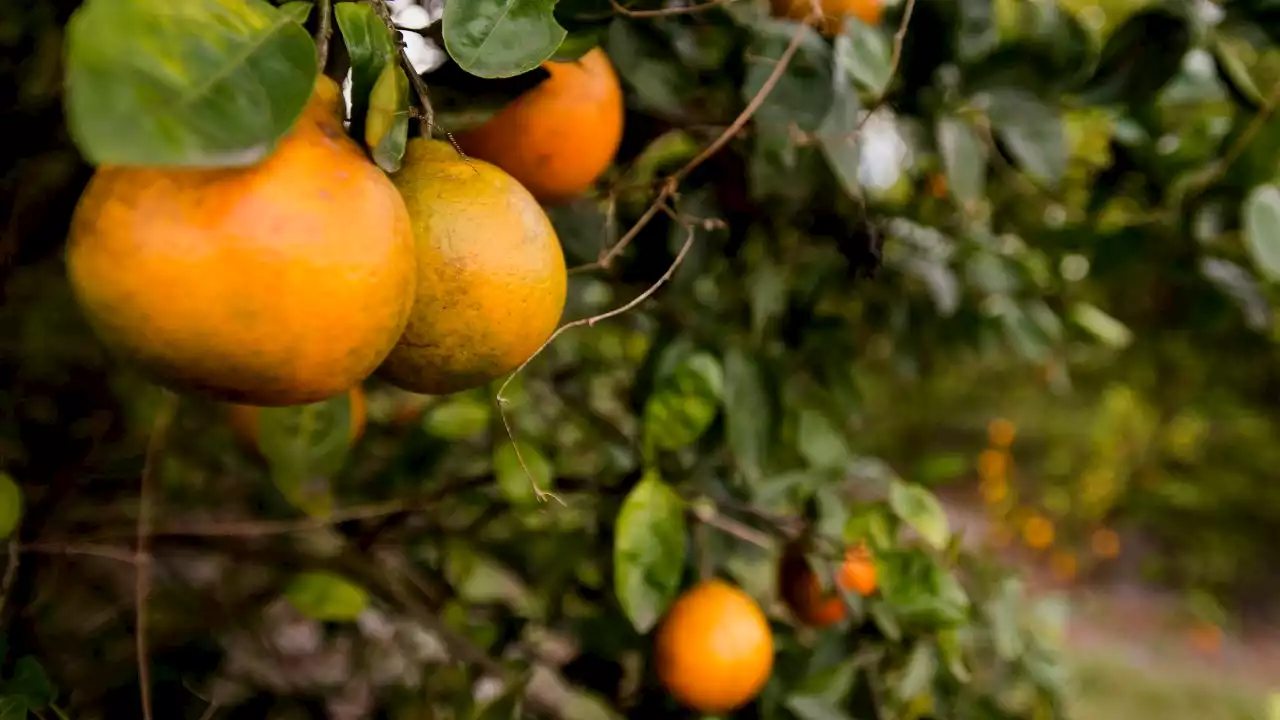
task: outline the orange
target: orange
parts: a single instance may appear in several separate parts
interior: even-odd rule
[[[1006,449],[1012,445],[1016,435],[1016,427],[1012,421],[1004,418],[993,418],[988,425],[988,435],[989,445],[994,448]]]
[[[1027,546],[1034,549],[1042,550],[1052,545],[1055,534],[1054,526],[1051,521],[1046,518],[1033,514],[1023,525],[1023,539]]]
[[[105,343],[168,388],[204,394],[220,401],[266,406],[305,404],[331,397],[359,383],[380,364],[403,331],[413,300],[415,273],[413,239],[407,211],[394,186],[345,133],[335,113],[335,84],[322,76],[308,106],[294,127],[265,160],[250,167],[230,169],[187,169],[103,166],[96,171],[75,209],[66,254],[69,281],[87,318]]]
[[[259,407],[250,405],[232,404],[228,406],[229,421],[234,435],[245,447],[256,450],[258,446],[258,433]],[[357,386],[349,390],[350,414],[349,439],[353,446],[363,434],[366,423],[366,398],[362,389]]]
[[[978,470],[980,478],[991,481],[1002,481],[1007,479],[1009,456],[1004,451],[989,449],[981,453],[978,460]]]
[[[600,177],[613,160],[622,138],[624,106],[621,86],[609,58],[601,48],[595,47],[575,61],[543,63],[550,77],[515,99],[478,127],[455,134],[455,138],[464,153],[497,165],[515,178],[542,202],[551,203],[567,201],[583,193]]]
[[[1113,530],[1103,528],[1097,530],[1092,534],[1091,541],[1091,545],[1093,552],[1098,558],[1105,559],[1113,559],[1119,555],[1121,546],[1118,534]]]
[[[790,544],[784,552],[779,571],[779,586],[781,597],[799,620],[810,626],[823,627],[837,623],[846,617],[847,607],[840,593],[834,589],[824,594],[818,578],[806,561],[804,555],[804,545],[798,542]],[[865,597],[875,592],[878,583],[877,570],[869,552],[864,547],[853,547],[848,549],[834,582],[838,588],[855,592]]]
[[[416,298],[405,333],[379,371],[390,383],[410,392],[441,395],[477,387],[514,370],[542,346],[557,326],[565,304],[567,276],[563,252],[551,222],[533,196],[506,172],[486,162],[460,156],[449,143],[418,138],[409,142],[400,171],[392,177],[407,203],[417,245],[418,282]]]
[[[867,25],[876,26],[882,20],[883,0],[818,0],[823,16],[817,26],[818,30],[824,34],[833,35],[841,32],[845,16],[855,16]],[[810,14],[812,6],[811,0],[771,0],[773,11],[776,16],[785,17],[795,20],[803,20]]]
[[[711,579],[700,583],[686,592],[670,607],[656,634],[654,660],[658,677],[673,697],[686,706],[703,714],[721,714],[730,712],[746,704],[762,690],[772,672],[774,645],[771,629],[761,607],[742,590],[721,580]]]

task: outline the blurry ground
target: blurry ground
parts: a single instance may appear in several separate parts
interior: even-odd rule
[[[1074,715],[1080,720],[1124,720],[1147,717],[1175,720],[1273,720],[1266,709],[1270,693],[1280,693],[1280,628],[1259,624],[1224,630],[1216,643],[1192,635],[1177,595],[1124,579],[1100,583],[1083,582],[1065,586],[1053,579],[1045,567],[1024,553],[1012,550],[998,553],[1002,560],[1017,568],[1034,594],[1058,593],[1066,596],[1071,607],[1068,640],[1078,693]],[[945,502],[954,528],[975,546],[983,544],[988,521],[978,500],[947,492]]]

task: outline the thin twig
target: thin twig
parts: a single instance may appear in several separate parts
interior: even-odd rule
[[[434,111],[430,102],[428,89],[425,82],[413,66],[405,51],[398,31],[392,19],[390,11],[385,0],[368,0],[389,31],[396,46],[401,65],[409,80],[417,97],[422,113],[420,118],[421,128],[421,133],[424,138],[432,138],[434,125]]]
[[[703,3],[682,7],[673,7],[651,10],[633,10],[625,7],[616,0],[609,0],[615,12],[626,17],[638,19],[681,15],[698,13],[716,7],[726,5],[736,0],[709,0]]]
[[[141,475],[136,537],[135,570],[135,639],[142,709],[144,720],[152,720],[152,711],[149,662],[147,652],[147,603],[151,580],[150,547],[155,478],[164,449],[166,436],[178,405],[178,396],[167,390],[162,390],[162,396],[155,417],[147,448]]]
[[[319,14],[317,29],[315,35],[315,42],[317,49],[317,63],[318,73],[323,73],[327,64],[332,31],[331,17],[332,13],[331,0],[316,0],[316,10]]]
[[[679,185],[688,175],[731,141],[747,124],[778,84],[803,41],[809,27],[818,21],[820,15],[811,14],[795,32],[786,48],[777,60],[772,72],[736,119],[696,156],[666,179],[655,199],[627,233],[594,263],[574,270],[578,272],[591,268],[607,269],[615,258],[620,255],[677,192]]]
[[[696,239],[696,229],[689,224],[687,239],[669,267],[659,279],[636,297],[622,306],[598,315],[569,322],[559,328],[503,382],[496,395],[496,399],[501,420],[513,444],[518,461],[525,472],[539,501],[544,501],[549,497],[564,505],[564,502],[557,495],[544,491],[540,488],[524,460],[505,409],[506,399],[503,394],[512,381],[523,369],[561,334],[571,329],[584,326],[593,326],[597,323],[627,312],[640,304],[653,295],[663,285],[667,282],[684,260]]]
[[[767,534],[718,513],[712,506],[708,510],[695,509],[694,515],[699,522],[762,548],[771,549],[777,545],[774,539]]]

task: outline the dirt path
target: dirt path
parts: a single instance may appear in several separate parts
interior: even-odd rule
[[[1067,640],[1073,649],[1103,655],[1109,659],[1155,674],[1227,683],[1251,693],[1280,692],[1280,627],[1250,627],[1239,633],[1224,631],[1219,648],[1211,653],[1195,648],[1188,638],[1183,605],[1176,594],[1135,583],[1096,585],[1082,583],[1064,588],[1052,578],[1045,566],[1018,552],[1002,552],[1000,558],[1021,572],[1032,594],[1062,593],[1070,600],[1071,610]],[[969,544],[981,546],[989,522],[978,503],[950,496],[943,500],[954,529],[961,531]]]

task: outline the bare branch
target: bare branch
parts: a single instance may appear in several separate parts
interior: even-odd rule
[[[316,0],[316,10],[319,14],[317,29],[315,35],[315,41],[317,52],[317,72],[323,74],[327,63],[332,32],[331,17],[332,13],[331,0]]]
[[[617,13],[626,17],[638,19],[693,14],[729,4],[735,0],[709,0],[703,3],[682,7],[675,7],[651,10],[633,10],[625,7],[616,0],[610,0],[610,4]]]

